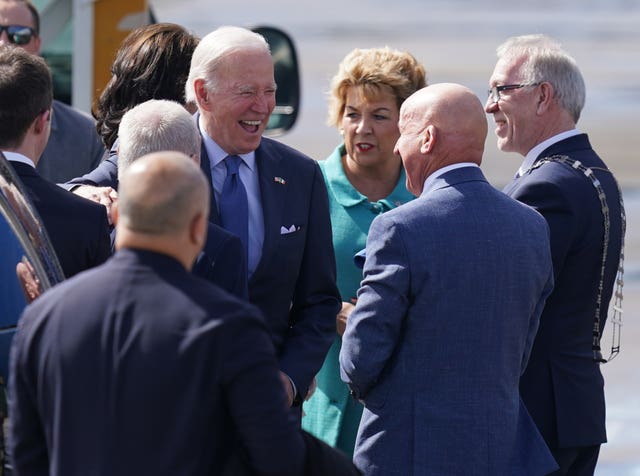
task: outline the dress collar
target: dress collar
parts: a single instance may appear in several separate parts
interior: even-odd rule
[[[344,144],[340,144],[328,158],[321,162],[322,167],[329,187],[332,191],[337,202],[344,207],[352,207],[364,202],[368,202],[368,198],[356,190],[348,179],[344,170],[342,163],[342,156],[347,153]],[[407,202],[414,198],[406,189],[405,185],[406,179],[405,169],[401,167],[400,176],[393,191],[386,197],[376,202],[380,204],[388,210],[394,208]]]

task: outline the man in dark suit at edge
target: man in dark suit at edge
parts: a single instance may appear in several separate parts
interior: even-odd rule
[[[509,39],[497,48],[498,60],[490,80],[490,89],[485,111],[494,116],[498,146],[502,151],[518,153],[525,157],[515,178],[503,192],[533,207],[545,217],[550,228],[555,287],[546,303],[527,368],[521,379],[520,387],[523,400],[560,466],[554,475],[589,476],[594,473],[601,443],[606,442],[604,384],[600,368],[601,359],[600,340],[619,265],[624,234],[624,212],[620,192],[613,174],[592,148],[587,136],[575,128],[585,101],[585,83],[576,62],[553,40],[543,35],[528,35]],[[621,289],[616,292],[621,300]]]
[[[105,208],[95,203],[77,196],[40,177],[35,168],[49,138],[51,121],[52,87],[51,74],[44,60],[17,47],[1,46],[0,51],[0,147],[26,188],[28,194],[39,214],[61,264],[65,277],[71,277],[79,272],[104,262],[109,257],[109,230]]]

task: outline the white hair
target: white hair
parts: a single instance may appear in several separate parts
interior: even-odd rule
[[[270,48],[263,36],[248,29],[234,26],[222,26],[207,35],[200,41],[195,50],[192,57],[190,70],[185,89],[186,102],[196,102],[194,84],[197,79],[204,79],[208,90],[213,91],[217,88],[216,72],[220,61],[228,55],[240,50],[245,51],[263,51],[270,54]]]
[[[164,151],[179,151],[191,157],[200,157],[200,135],[195,121],[191,114],[179,103],[167,100],[148,100],[127,111],[123,116],[119,125],[118,172],[119,179],[131,163],[142,156],[153,152]]]

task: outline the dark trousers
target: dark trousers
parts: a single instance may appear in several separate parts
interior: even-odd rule
[[[360,472],[353,464],[350,458],[340,451],[328,445],[314,436],[302,430],[301,430],[306,446],[306,461],[303,476],[361,476]],[[247,456],[242,449],[237,449],[230,457],[222,476],[254,476],[255,472],[250,466]]]
[[[600,449],[600,445],[595,446],[552,449],[551,451],[558,464],[561,468],[548,476],[593,476],[598,458]]]

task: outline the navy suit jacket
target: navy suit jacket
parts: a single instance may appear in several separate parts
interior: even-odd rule
[[[546,297],[551,293],[553,277],[547,224],[538,213],[499,192],[487,182],[479,168],[465,167],[449,171],[434,180],[418,199],[375,217],[368,235],[363,280],[355,309],[348,320],[339,357],[342,377],[365,406],[356,441],[354,463],[366,476],[459,475],[546,475],[557,466],[519,397],[518,381],[526,365]]]
[[[260,146],[254,151],[258,170],[265,231],[261,260],[249,281],[249,301],[261,309],[271,330],[281,368],[293,381],[301,397],[305,396],[310,383],[321,366],[335,335],[335,318],[341,306],[341,299],[335,283],[336,273],[326,186],[317,162],[290,147],[268,138],[262,138]],[[203,142],[201,150],[201,168],[211,183],[210,162]],[[219,225],[218,207],[212,190],[211,196],[210,221]],[[293,224],[297,231],[282,235],[281,227],[290,228]]]
[[[118,251],[106,264],[57,285],[28,306],[20,320],[11,354],[10,411],[12,424],[9,441],[16,475],[137,475],[150,474],[219,475],[239,440],[253,466],[266,474],[301,475],[306,450],[296,419],[287,411],[274,350],[266,325],[255,307],[188,273],[174,258],[143,250],[126,249]]]
[[[101,264],[110,256],[109,227],[105,208],[100,205],[66,191],[39,176],[35,169],[28,165],[20,162],[10,161],[17,174],[25,186],[28,194],[40,216],[63,270],[65,277],[70,277],[84,270]]]
[[[193,273],[221,287],[227,291],[243,299],[248,299],[248,285],[245,252],[241,240],[221,227],[210,223],[208,229],[207,238],[203,249],[197,257],[192,270]],[[116,190],[118,189],[117,166],[117,146],[114,144],[107,158],[95,169],[81,177],[75,178],[60,186],[66,189],[71,189],[75,186],[85,184],[99,186],[109,186]],[[112,249],[114,249],[115,229],[111,234]]]
[[[555,278],[555,287],[546,304],[528,367],[521,380],[521,392],[526,405],[550,447],[555,448],[597,445],[606,441],[603,379],[599,364],[593,361],[592,334],[602,259],[603,221],[600,202],[591,181],[580,172],[560,163],[547,163],[513,180],[504,190],[508,195],[533,207],[546,218],[551,234],[551,246]],[[585,133],[558,142],[540,154],[539,159],[557,154],[566,155],[592,169],[605,191],[611,219],[610,239],[604,284],[601,331],[604,326],[620,256],[621,240],[621,216],[619,191],[613,175],[592,148]]]
[[[261,261],[249,281],[249,299],[261,309],[271,329],[282,369],[293,380],[300,396],[304,396],[311,381],[319,369],[335,335],[335,317],[341,307],[341,300],[335,283],[336,273],[326,186],[317,162],[284,144],[264,137],[255,153],[260,185],[265,228],[265,234]],[[113,149],[109,159],[102,162],[98,168],[90,174],[70,181],[66,186],[84,183],[96,185],[117,187],[117,158]],[[203,142],[201,149],[201,169],[211,184],[210,162]],[[210,222],[221,225],[212,188],[211,193]],[[280,234],[281,226],[298,226],[296,233]]]

